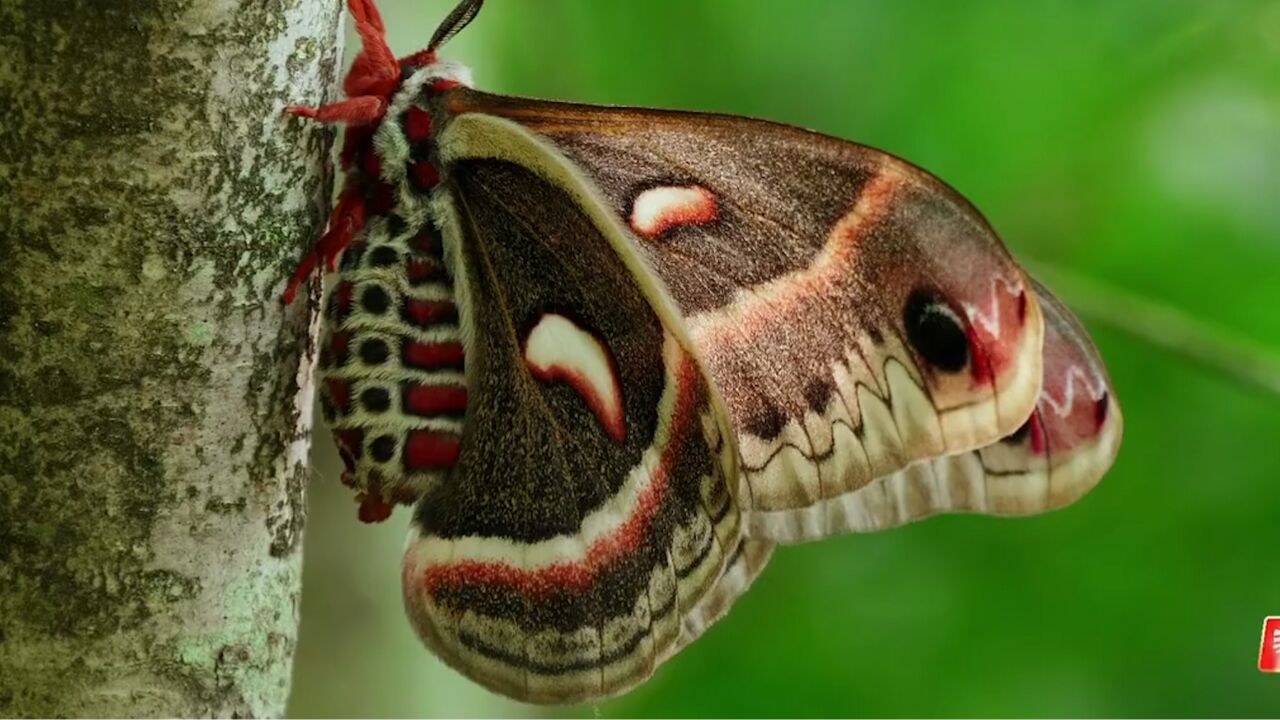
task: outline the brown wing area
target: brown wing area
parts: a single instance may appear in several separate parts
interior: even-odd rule
[[[458,462],[447,479],[431,487],[419,504],[404,563],[404,594],[409,615],[424,641],[452,666],[496,691],[530,702],[578,703],[617,694],[642,681],[690,637],[686,616],[703,617],[704,597],[720,597],[721,578],[741,545],[740,517],[725,483],[736,462],[723,437],[729,431],[712,410],[708,381],[690,352],[672,335],[623,261],[569,194],[521,165],[490,158],[455,158],[430,210],[443,232],[446,256],[454,273],[469,396]]]
[[[517,122],[570,160],[609,205],[621,230],[667,289],[733,418],[743,465],[737,497],[745,512],[793,511],[870,488],[871,483],[917,461],[986,446],[1020,427],[1031,413],[1040,384],[1043,320],[1026,278],[981,215],[957,193],[918,167],[873,149],[783,125],[729,116],[585,106],[509,98],[457,88],[442,98],[449,115],[483,114]]]
[[[1059,508],[1077,500],[1095,486],[1113,463],[1121,440],[1124,421],[1102,361],[1083,327],[1067,308],[1042,285],[1032,282],[1045,316],[1044,379],[1034,413],[1017,431],[985,448],[917,463],[874,481],[865,491],[827,500],[801,510],[746,513],[747,533],[791,542],[824,537],[832,527],[845,527],[861,531],[877,530],[944,512],[977,512],[1000,515],[1026,515]]]

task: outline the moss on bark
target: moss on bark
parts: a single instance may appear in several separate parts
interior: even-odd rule
[[[0,0],[0,106],[7,109],[0,133],[0,393],[0,715],[268,715],[283,712],[295,636],[307,433],[310,421],[309,365],[313,318],[301,302],[286,311],[275,301],[286,275],[325,217],[327,133],[282,117],[285,103],[317,103],[335,80],[340,3],[314,0]]]

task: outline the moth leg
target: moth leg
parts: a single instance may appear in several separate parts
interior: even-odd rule
[[[295,116],[313,119],[326,124],[344,123],[350,126],[370,125],[381,119],[385,113],[388,101],[382,97],[369,95],[354,97],[317,107],[290,105],[285,108],[286,112]]]
[[[286,305],[292,302],[298,290],[323,260],[328,271],[333,271],[336,267],[337,259],[356,233],[364,227],[366,214],[365,201],[360,191],[349,189],[343,192],[328,222],[328,229],[300,263],[294,275],[282,296],[282,300]]]

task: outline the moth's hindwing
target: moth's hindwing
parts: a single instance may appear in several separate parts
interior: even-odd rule
[[[1102,359],[1079,320],[1045,286],[1032,281],[1046,318],[1043,383],[1035,412],[1016,432],[976,453],[978,463],[962,470],[958,463],[938,473],[969,474],[971,486],[977,488],[976,473],[980,475],[983,493],[973,493],[967,502],[954,504],[960,509],[1007,515],[1031,514],[1068,505],[1092,489],[1115,460],[1123,431],[1123,418]]]
[[[439,137],[444,181],[433,205],[454,275],[467,364],[468,408],[460,455],[448,481],[429,487],[418,508],[404,563],[405,597],[410,616],[427,644],[454,667],[491,688],[526,701],[562,703],[594,699],[622,692],[649,677],[655,667],[719,616],[764,564],[769,546],[742,547],[741,518],[725,481],[738,473],[731,429],[673,308],[629,247],[610,236],[601,202],[562,166],[563,159],[512,123],[497,122],[478,128],[462,117],[445,126]]]
[[[955,191],[921,169],[874,149],[782,125],[736,117],[636,109],[602,108],[501,97],[459,88],[443,95],[450,114],[466,117],[500,117],[519,124],[564,154],[604,199],[616,223],[668,292],[732,419],[742,464],[735,495],[746,517],[765,514],[770,521],[748,523],[750,536],[785,543],[853,529],[892,525],[947,506],[944,501],[906,508],[875,500],[884,486],[875,482],[919,461],[988,446],[1023,425],[1033,410],[1040,386],[1044,321],[1028,280],[983,217]],[[859,520],[813,510],[834,500],[862,503],[874,517]]]

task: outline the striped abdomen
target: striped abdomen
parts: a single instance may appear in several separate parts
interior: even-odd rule
[[[452,280],[443,262],[439,232],[433,227],[401,228],[387,216],[371,219],[363,234],[345,251],[338,280],[326,308],[326,331],[321,358],[321,402],[347,469],[343,482],[362,492],[360,518],[366,522],[386,519],[394,503],[412,503],[457,461],[467,397],[463,354]]]

